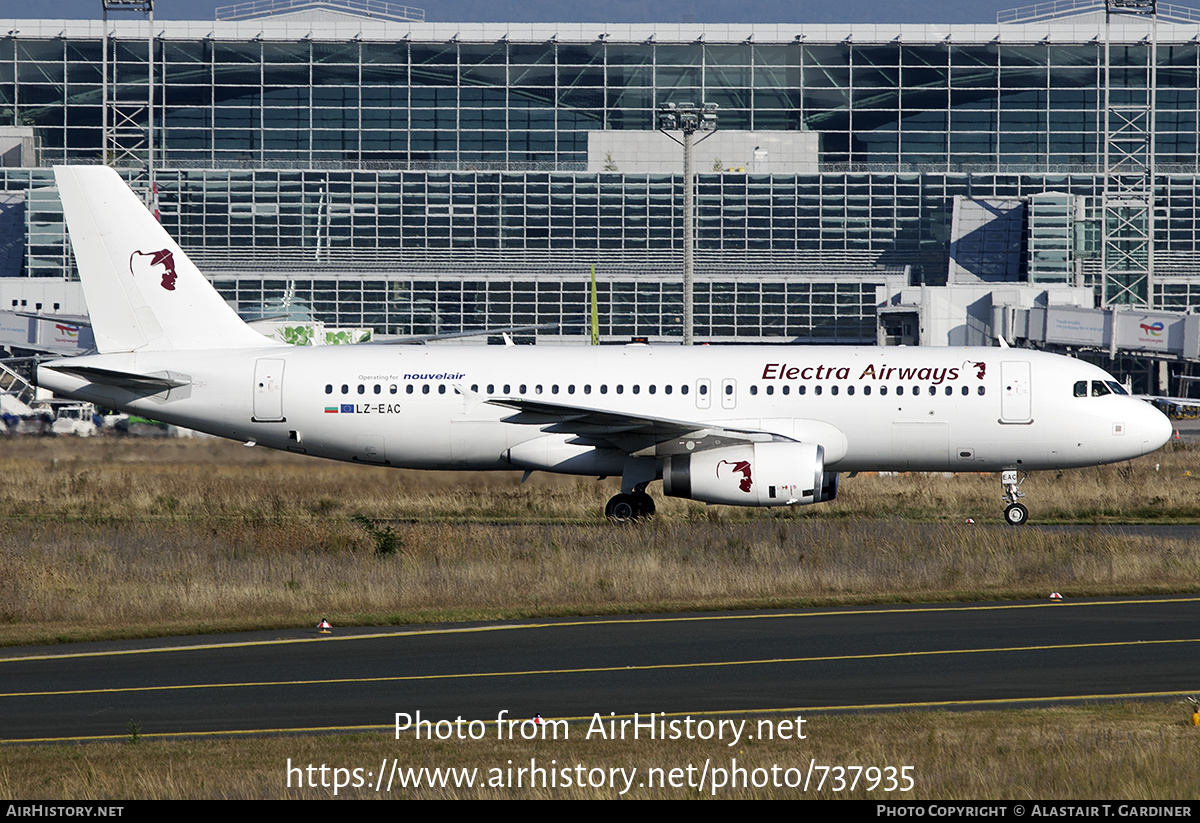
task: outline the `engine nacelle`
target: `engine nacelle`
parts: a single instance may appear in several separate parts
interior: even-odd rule
[[[732,446],[666,457],[663,468],[664,493],[668,496],[720,504],[763,507],[815,503],[835,499],[837,490],[837,472],[824,472],[824,450],[820,445],[796,442],[769,442]]]

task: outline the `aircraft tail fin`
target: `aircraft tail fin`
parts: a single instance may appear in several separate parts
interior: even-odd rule
[[[279,344],[248,328],[114,170],[105,166],[61,166],[54,169],[63,207],[64,215],[81,278],[97,348],[102,353],[114,352],[266,347]]]

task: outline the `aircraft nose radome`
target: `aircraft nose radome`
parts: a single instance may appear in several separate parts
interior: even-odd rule
[[[1140,426],[1144,449],[1144,453],[1150,453],[1164,446],[1171,438],[1175,428],[1170,420],[1158,409],[1146,403],[1142,416],[1141,426]]]

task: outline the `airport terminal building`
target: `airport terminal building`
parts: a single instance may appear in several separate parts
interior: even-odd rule
[[[595,264],[603,338],[667,341],[681,337],[682,151],[658,126],[664,104],[717,104],[718,131],[696,146],[695,317],[696,341],[803,343],[984,342],[992,333],[1038,344],[1112,345],[1119,315],[1159,318],[1185,353],[1200,335],[1185,315],[1200,305],[1200,13],[1147,0],[1067,0],[1003,14],[998,22],[975,25],[462,24],[424,21],[418,9],[350,1],[268,0],[225,9],[216,21],[160,21],[125,13],[94,20],[4,19],[0,36],[0,305],[71,309],[73,268],[50,167],[59,163],[112,163],[156,205],[165,226],[244,316],[285,314],[402,335],[563,322],[537,338],[585,340],[590,272]],[[1111,330],[1072,327],[1056,309],[1073,312]]]

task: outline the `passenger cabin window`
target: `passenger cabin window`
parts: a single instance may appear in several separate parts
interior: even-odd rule
[[[326,384],[325,389],[325,393],[328,394],[332,394],[333,392],[333,388],[332,384]]]

